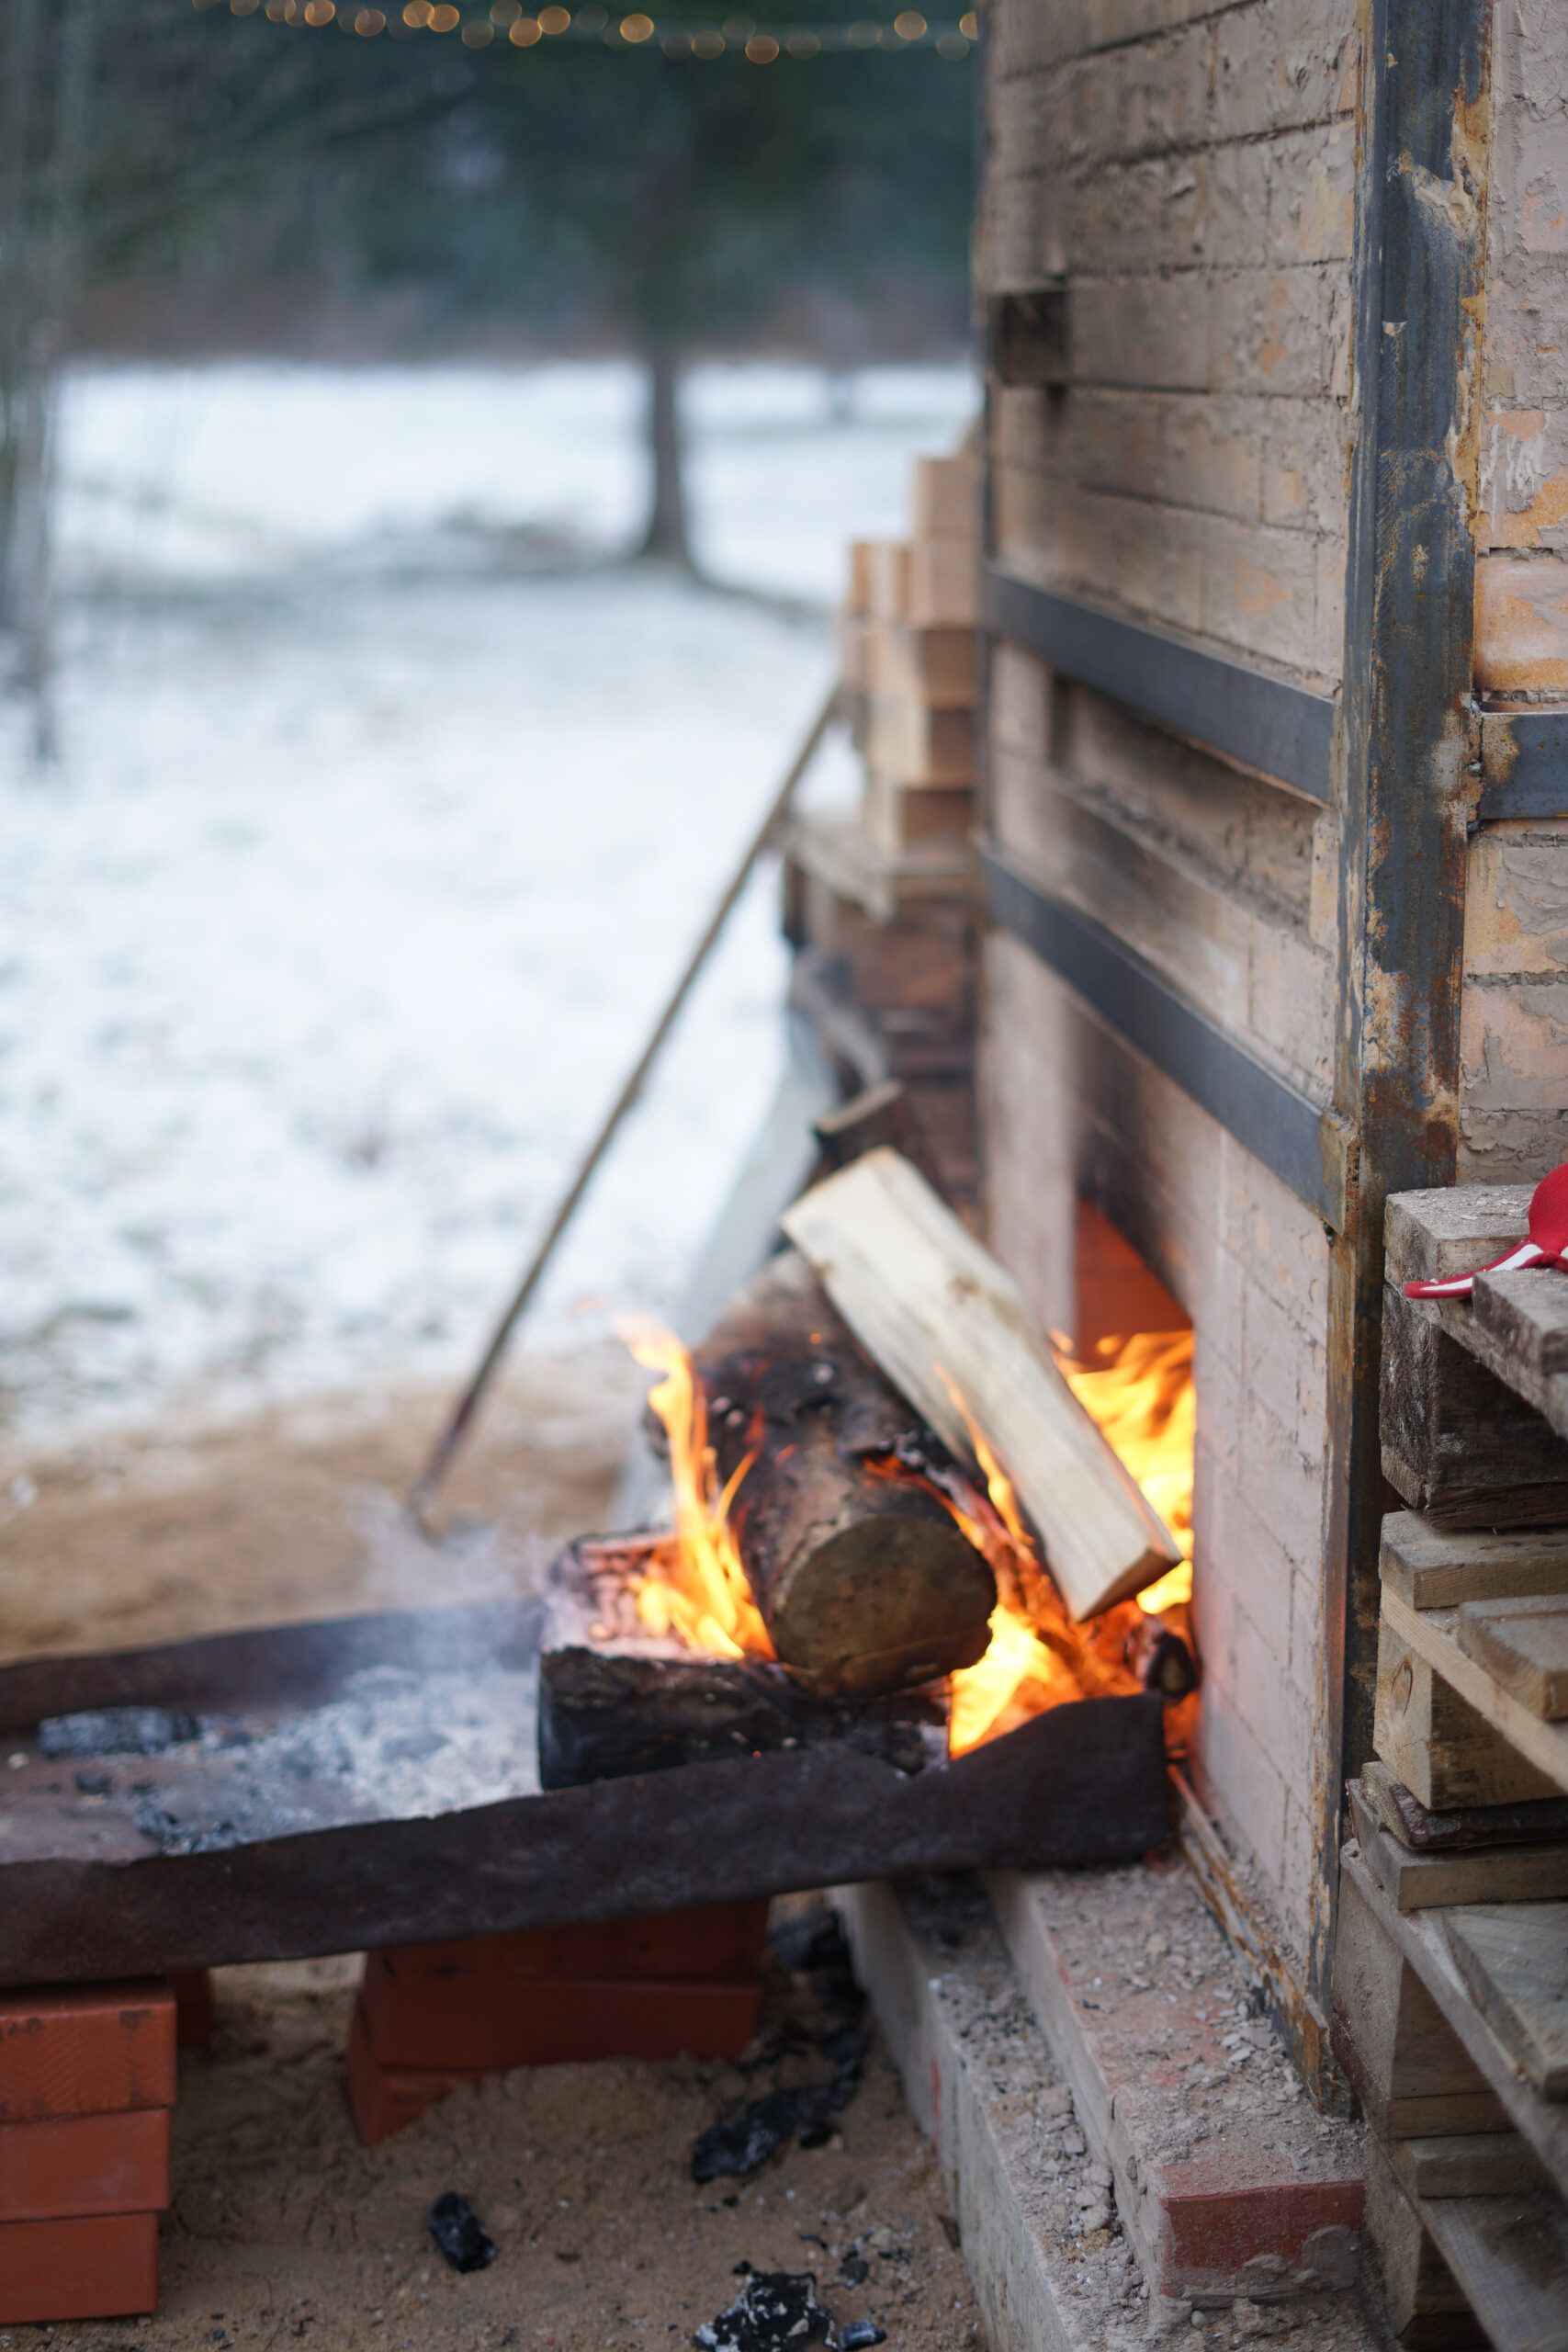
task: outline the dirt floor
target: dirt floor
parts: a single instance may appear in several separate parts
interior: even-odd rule
[[[947,2352],[980,2340],[967,2270],[951,2243],[934,2166],[908,2119],[896,2077],[878,2049],[832,2143],[812,2153],[791,2147],[750,2182],[694,2186],[689,2171],[694,2134],[775,2081],[778,2072],[683,2061],[526,2068],[462,2090],[373,2151],[360,2147],[345,2102],[342,2067],[358,1963],[348,1959],[218,1972],[218,2029],[210,2050],[183,2053],[175,2140],[175,2206],[165,2223],[157,2319],[6,2329],[0,2346],[144,2347],[160,2352],[302,2344],[320,2352],[440,2352],[516,2346],[581,2352],[689,2341],[739,2290],[738,2267],[813,2273],[835,2320],[878,2319],[896,2352]],[[459,2276],[437,2256],[424,2224],[431,2201],[451,2188],[468,2196],[499,2249],[490,2268]],[[760,2044],[774,2034],[798,1994],[771,1962]]]
[[[802,2000],[801,1987],[770,1957],[757,2069],[685,2061],[525,2069],[456,2094],[373,2151],[359,2145],[344,2093],[344,2060],[359,1960],[347,1957],[216,1973],[217,2033],[209,2049],[183,2052],[175,2131],[174,2206],[164,2229],[161,2308],[156,2319],[0,2330],[0,2347],[317,2347],[320,2352],[538,2346],[576,2352],[689,2341],[740,2289],[742,2268],[813,2272],[836,2321],[878,2320],[896,2352],[953,2352],[980,2340],[975,2302],[932,2166],[886,2056],[874,2041],[860,2090],[827,2147],[785,2150],[750,2181],[694,2186],[689,2173],[694,2135],[808,2062],[765,2054]],[[531,1589],[560,1538],[605,1524],[638,1396],[621,1360],[598,1354],[567,1363],[523,1363],[510,1376],[439,1513],[448,1536],[435,1550],[401,1522],[397,1505],[439,1425],[444,1395],[403,1393],[377,1405],[330,1401],[195,1435],[158,1430],[85,1440],[53,1455],[0,1461],[0,1657],[134,1645],[251,1624]],[[446,2267],[424,2227],[431,2200],[451,2188],[470,2198],[499,2248],[494,2266],[464,2277]]]

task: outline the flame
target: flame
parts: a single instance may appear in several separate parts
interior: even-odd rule
[[[675,1530],[652,1546],[644,1574],[631,1580],[640,1623],[655,1637],[671,1636],[692,1649],[726,1657],[773,1657],[773,1649],[748,1582],[729,1523],[730,1507],[756,1456],[754,1444],[720,1488],[714,1448],[708,1443],[705,1397],[687,1351],[673,1335],[657,1325],[625,1322],[619,1328],[622,1340],[638,1363],[663,1375],[648,1398],[667,1430],[675,1501]]]
[[[1141,1607],[1154,1614],[1191,1599],[1193,1453],[1196,1413],[1192,1333],[1190,1329],[1101,1338],[1094,1351],[1101,1362],[1089,1366],[1064,1360],[1060,1365],[1067,1383],[1173,1534],[1183,1555],[1181,1562],[1137,1596]]]

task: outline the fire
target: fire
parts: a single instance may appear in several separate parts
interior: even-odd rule
[[[1189,1329],[1104,1338],[1095,1347],[1099,1363],[1084,1366],[1065,1360],[1060,1366],[1071,1388],[1171,1532],[1183,1555],[1182,1561],[1138,1596],[1140,1605],[1150,1613],[1190,1601],[1191,1593],[1193,1455],[1196,1409],[1192,1332]]]
[[[992,1641],[980,1662],[953,1676],[949,1747],[955,1757],[1066,1699],[1130,1685],[1118,1672],[1115,1655],[1123,1616],[1135,1625],[1136,1612],[1125,1604],[1088,1634],[1072,1625],[1043,1573],[1010,1487],[955,1384],[938,1370],[964,1419],[997,1520],[1005,1534],[1005,1556],[972,1532],[997,1574],[1000,1599],[991,1621]],[[1143,1333],[1100,1340],[1092,1367],[1062,1362],[1068,1384],[1171,1532],[1184,1555],[1180,1563],[1137,1596],[1137,1609],[1152,1614],[1180,1608],[1191,1598],[1193,1444],[1196,1422],[1190,1330]]]
[[[674,1335],[654,1325],[625,1324],[620,1334],[637,1363],[662,1375],[648,1399],[668,1433],[676,1522],[674,1532],[653,1546],[645,1574],[632,1584],[643,1629],[657,1637],[672,1636],[693,1649],[726,1657],[773,1657],[773,1645],[753,1599],[729,1525],[730,1506],[755,1457],[749,1451],[722,1489],[718,1484],[715,1453],[707,1439],[706,1401],[688,1352]]]

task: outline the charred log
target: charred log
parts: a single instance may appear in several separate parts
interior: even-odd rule
[[[942,1442],[874,1367],[831,1306],[803,1259],[791,1250],[775,1259],[739,1294],[696,1354],[696,1368],[708,1401],[708,1433],[722,1479],[741,1475],[729,1514],[739,1555],[780,1662],[806,1687],[826,1697],[916,1686],[976,1661],[986,1650],[997,1593],[992,1571],[961,1530],[936,1480],[956,1469]]]
[[[912,1774],[945,1751],[945,1713],[938,1700],[916,1694],[852,1702],[818,1699],[799,1689],[775,1666],[717,1659],[650,1657],[571,1646],[542,1654],[537,1726],[541,1785],[547,1792],[687,1764],[802,1747],[838,1743]]]

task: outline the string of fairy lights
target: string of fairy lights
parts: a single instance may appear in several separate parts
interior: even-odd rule
[[[556,4],[529,14],[522,0],[492,0],[484,11],[465,10],[449,0],[409,0],[392,10],[340,0],[227,0],[228,11],[239,18],[260,13],[276,25],[321,28],[335,23],[341,30],[361,37],[457,34],[464,47],[478,51],[501,42],[521,50],[553,40],[588,41],[613,49],[658,49],[668,58],[711,61],[731,53],[761,66],[785,56],[801,61],[835,53],[930,50],[951,62],[966,57],[979,35],[978,15],[971,10],[954,20],[932,21],[915,9],[902,10],[890,23],[865,18],[846,24],[769,25],[738,14],[715,26],[657,20],[640,11],[620,16],[593,0],[575,10]],[[225,0],[192,0],[200,14],[223,6]]]

